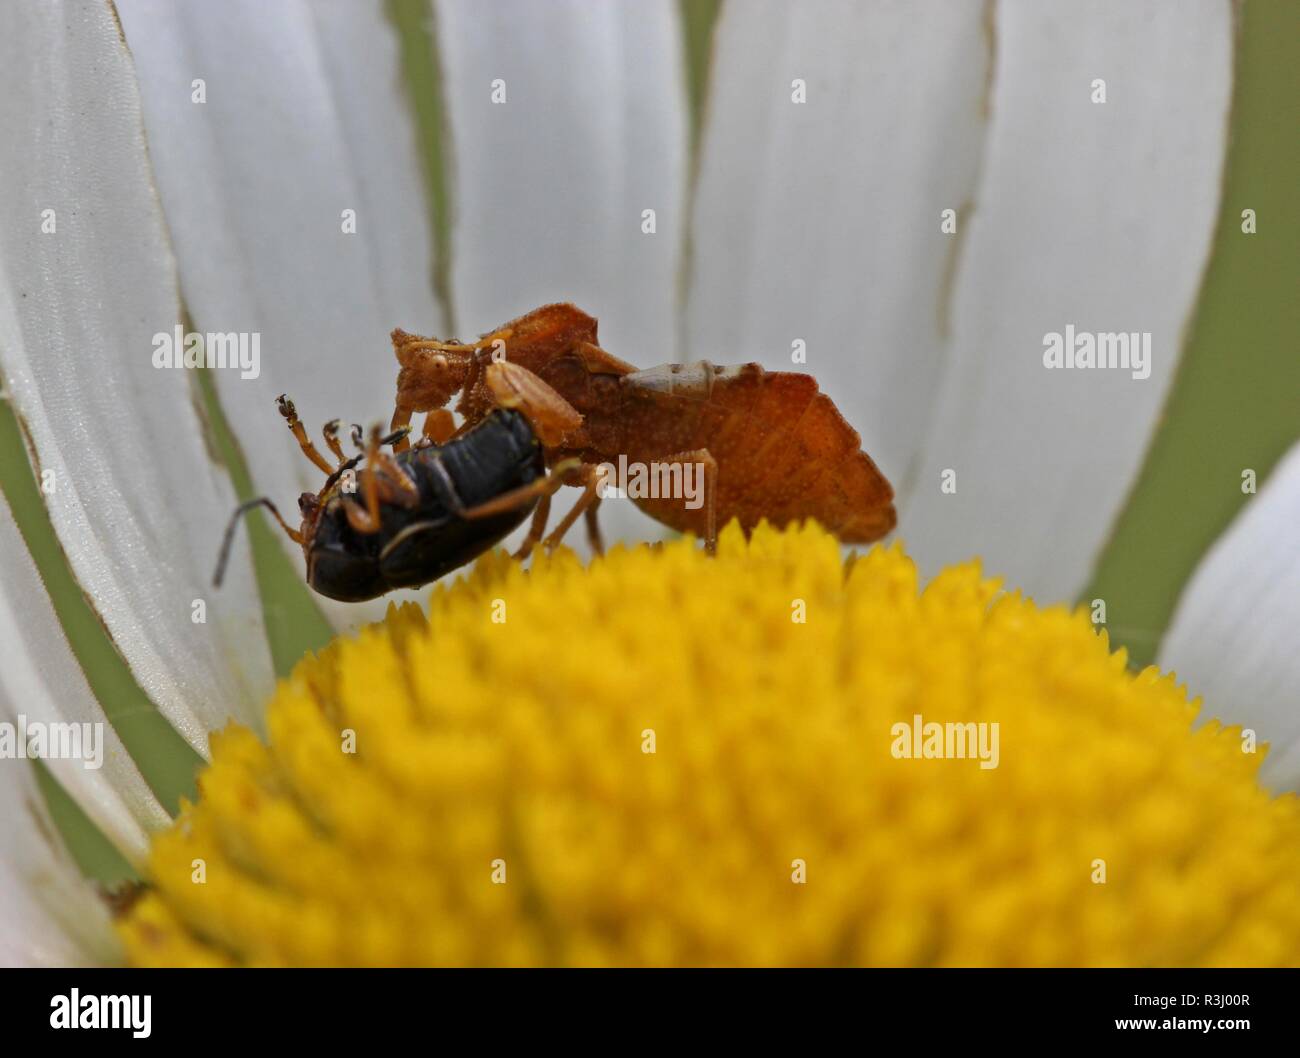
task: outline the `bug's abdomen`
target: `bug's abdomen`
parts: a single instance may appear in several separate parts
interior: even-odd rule
[[[812,517],[846,543],[866,543],[884,536],[895,524],[892,487],[861,447],[859,435],[807,373],[767,372],[758,364],[719,367],[704,362],[661,367],[619,378],[623,394],[620,411],[626,425],[621,434],[631,460],[648,463],[681,452],[706,448],[718,464],[716,512],[720,528],[735,517],[749,531],[763,518],[777,526]],[[703,533],[705,512],[670,498],[635,501],[648,515],[679,530]]]

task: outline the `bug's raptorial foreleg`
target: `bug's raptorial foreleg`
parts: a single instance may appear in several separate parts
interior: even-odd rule
[[[512,327],[504,327],[484,335],[473,343],[450,342],[407,335],[400,345],[400,353],[407,353],[424,350],[459,353],[472,353],[479,349],[492,347],[498,342],[505,343],[514,331]]]
[[[486,385],[493,400],[499,407],[516,409],[523,413],[544,446],[551,448],[558,446],[583,423],[583,416],[555,390],[531,371],[506,361],[489,363],[485,372]]]
[[[716,497],[718,469],[717,462],[707,448],[693,450],[672,454],[658,461],[669,466],[680,464],[684,467],[688,464],[699,464],[703,471],[703,502],[705,513],[705,541],[706,549],[709,554],[716,554],[717,538]]]
[[[455,419],[450,410],[445,408],[430,410],[425,416],[422,435],[422,439],[440,447],[452,438],[456,431]]]
[[[601,491],[603,483],[603,475],[599,467],[588,464],[582,467],[580,483],[584,491],[572,508],[559,523],[553,532],[544,539],[543,545],[548,551],[559,545],[564,536],[580,516],[587,515],[592,518],[601,501]],[[591,531],[591,520],[588,524],[589,535]],[[598,529],[595,538],[599,540]]]
[[[398,405],[395,409],[390,425],[390,429],[395,432],[399,430],[409,430],[409,426],[413,413],[412,409]],[[410,447],[409,437],[405,435],[393,445],[395,451],[399,452],[404,451]]]

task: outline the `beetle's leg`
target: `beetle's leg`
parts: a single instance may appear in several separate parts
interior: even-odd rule
[[[377,477],[380,500],[406,507],[418,506],[419,501],[419,486],[402,468],[390,454],[380,451],[374,458],[379,468],[383,470],[383,474]]]
[[[400,439],[396,432],[387,436],[381,436],[378,425],[371,428],[366,453],[365,465],[362,471],[362,490],[365,501],[365,509],[370,522],[377,527],[379,523],[379,505],[381,501],[412,508],[419,503],[419,488],[415,481],[404,471],[391,454],[384,452],[382,448],[383,444],[394,444]],[[400,431],[403,438],[407,431]]]
[[[601,501],[601,487],[603,483],[603,476],[599,467],[592,465],[583,465],[582,476],[583,493],[553,531],[542,541],[543,545],[548,551],[559,545],[564,536],[580,516],[596,511]]]
[[[350,527],[359,534],[370,535],[379,531],[381,524],[377,514],[372,515],[368,509],[352,497],[344,497],[344,511]]]
[[[383,500],[408,506],[418,499],[418,488],[388,454],[382,452],[380,445],[395,444],[405,432],[398,431],[381,438],[378,427],[373,427],[365,451],[365,461],[361,473],[361,483],[364,505],[351,496],[344,497],[344,510],[348,523],[355,532],[366,535],[377,533],[382,527],[380,508],[381,492]],[[382,479],[375,470],[382,464],[388,471]],[[360,427],[353,426],[354,441],[359,441]]]
[[[380,501],[378,476],[376,470],[377,458],[379,454],[380,436],[377,427],[372,429],[366,451],[366,457],[361,473],[361,485],[364,507],[353,501],[347,504],[345,509],[348,522],[357,533],[372,534],[379,530],[381,522],[379,505]],[[358,440],[357,435],[359,428],[354,427],[354,441]]]
[[[290,429],[300,446],[303,452],[314,464],[328,475],[333,473],[334,469],[319,452],[308,437],[305,428],[297,416],[296,409],[293,403],[284,393],[277,398],[277,403],[280,414],[285,418]]]
[[[340,426],[340,419],[333,419],[325,424],[322,429],[323,436],[327,446],[337,459],[340,466],[347,460],[338,439],[338,433]]]
[[[375,505],[372,509],[370,495],[366,490],[365,479],[368,471],[362,470],[364,504],[351,496],[343,497],[345,515],[349,524],[356,533],[367,535],[379,532],[382,527],[382,517],[378,507],[378,500],[382,498],[386,502],[408,506],[413,506],[408,493],[386,476],[382,477],[374,475],[374,487]],[[418,501],[418,489],[415,496]]]

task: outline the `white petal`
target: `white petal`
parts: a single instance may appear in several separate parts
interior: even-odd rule
[[[0,764],[0,908],[0,967],[87,966],[116,962],[121,956],[110,926],[107,911],[66,852],[45,807],[29,760],[1,759]]]
[[[206,733],[233,713],[251,721],[271,684],[270,661],[247,553],[241,548],[224,591],[210,591],[213,556],[234,499],[227,477],[207,452],[188,374],[153,368],[153,335],[171,331],[178,318],[175,272],[148,167],[131,64],[109,6],[96,3],[0,4],[0,126],[7,131],[6,162],[0,169],[0,358],[9,397],[30,438],[51,518],[74,573],[144,690],[196,749],[206,752]],[[207,623],[192,623],[192,602],[207,600]],[[55,232],[43,234],[42,223],[53,218]]]
[[[1300,614],[1300,445],[1295,445],[1274,470],[1257,496],[1253,497],[1203,559],[1181,597],[1159,655],[1158,666],[1175,672],[1193,694],[1204,697],[1202,716],[1255,729],[1259,741],[1272,743],[1260,777],[1276,789],[1300,789]]]
[[[996,59],[989,139],[957,283],[950,362],[913,498],[900,512],[899,531],[926,570],[980,553],[989,569],[1048,602],[1070,597],[1082,588],[1136,477],[1175,370],[1209,253],[1218,208],[1232,78],[1233,24],[1229,0],[1071,2],[1011,0],[996,8]],[[1043,360],[1045,336],[1071,326],[1086,332],[1150,332],[1150,377],[1139,381],[1127,370],[1047,370]],[[941,493],[941,474],[956,470],[956,494]],[[1106,103],[1091,102],[1096,79],[1105,79]]]
[[[621,4],[582,0],[542,4],[513,0],[485,4],[468,0],[435,0],[436,26],[451,132],[452,194],[455,207],[453,288],[459,330],[475,335],[547,302],[572,301],[599,319],[601,344],[621,358],[645,367],[675,360],[678,268],[680,263],[688,130],[681,34],[674,0]],[[602,507],[601,518],[610,539],[660,534],[630,503],[612,501]],[[655,234],[643,234],[643,210],[655,210]],[[505,102],[493,102],[494,82],[504,82]]]
[[[452,136],[454,204],[454,289],[460,330],[476,334],[550,301],[572,301],[599,318],[601,341],[619,357],[647,366],[673,359],[675,295],[680,248],[687,126],[684,72],[675,2],[655,0],[632,5],[583,0],[543,4],[514,0],[485,4],[464,0],[436,0],[437,32]],[[642,234],[642,210],[656,210],[656,234]],[[504,81],[505,103],[492,102],[493,81]]]
[[[118,5],[139,76],[150,151],[180,266],[182,291],[197,331],[260,333],[260,377],[242,380],[238,371],[219,371],[219,393],[259,491],[271,497],[293,523],[298,492],[319,489],[324,477],[299,451],[274,407],[277,394],[288,392],[322,451],[317,427],[333,417],[365,425],[388,422],[393,412],[397,367],[387,335],[394,326],[436,334],[442,325],[433,294],[433,245],[411,110],[403,88],[396,35],[380,3],[232,0],[124,1]],[[385,603],[376,606],[326,607],[341,624],[382,615]],[[343,234],[343,210],[355,210],[356,234]],[[195,79],[203,79],[206,103],[191,102]],[[299,567],[302,552],[285,540]]]
[[[93,694],[70,647],[35,566],[13,520],[6,498],[0,493],[0,641],[6,645],[6,660],[0,667],[0,719],[17,724],[21,715],[29,722],[98,725],[94,742],[82,744],[91,764],[95,745],[101,747],[100,767],[86,767],[86,760],[46,759],[48,769],[86,813],[135,866],[141,865],[147,845],[145,830],[163,827],[170,821],[116,735]]]
[[[687,319],[688,358],[730,362],[757,360],[770,370],[809,370],[863,436],[864,446],[899,490],[909,479],[943,364],[948,290],[962,238],[941,231],[942,210],[953,209],[966,226],[980,158],[989,57],[985,4],[845,3],[794,4],[764,0],[725,5],[718,25],[695,213],[693,275]],[[806,367],[791,361],[794,342],[806,343]],[[792,102],[794,79],[806,82],[806,103]]]

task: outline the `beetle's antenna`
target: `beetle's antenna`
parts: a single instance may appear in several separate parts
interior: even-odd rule
[[[302,534],[288,525],[272,502],[266,497],[259,497],[239,505],[233,513],[224,534],[213,579],[213,586],[219,589],[222,584],[232,545],[235,531],[241,517],[257,507],[264,506],[270,511],[287,535],[297,543],[302,544]]]
[[[326,481],[325,485],[322,490],[322,495],[328,492],[346,472],[353,469],[362,462],[364,456],[355,456],[350,458],[340,465],[330,476]]]

